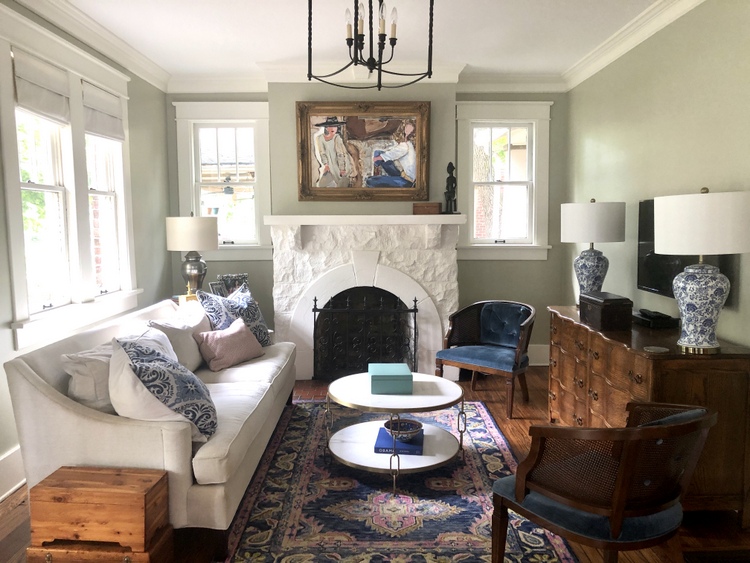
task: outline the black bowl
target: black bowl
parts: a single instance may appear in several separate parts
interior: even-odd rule
[[[391,435],[401,442],[410,442],[419,432],[422,428],[422,423],[418,421],[409,419],[393,419],[393,430],[392,427],[391,420],[385,421],[384,426]]]

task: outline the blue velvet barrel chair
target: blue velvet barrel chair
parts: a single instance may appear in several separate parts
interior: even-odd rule
[[[626,407],[629,414],[626,428],[586,428],[545,425],[530,427],[531,447],[527,458],[519,464],[516,474],[498,479],[493,485],[492,563],[501,563],[504,557],[507,535],[509,509],[552,532],[569,540],[603,550],[605,563],[617,563],[619,552],[654,547],[678,560],[681,555],[677,533],[682,521],[681,499],[689,484],[710,428],[717,420],[716,412],[693,406],[654,403],[629,403]]]
[[[521,386],[524,401],[528,402],[529,398],[525,375],[529,363],[528,347],[535,318],[535,308],[527,304],[511,301],[481,301],[468,306],[450,315],[449,324],[443,343],[443,349],[436,353],[436,375],[442,377],[444,364],[472,371],[471,389],[475,390],[477,373],[504,377],[506,384],[506,401],[507,417],[512,419],[512,412],[515,382],[517,378]]]

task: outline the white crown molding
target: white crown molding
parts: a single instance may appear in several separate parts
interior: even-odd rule
[[[598,72],[665,27],[706,0],[660,0],[651,6],[562,74],[568,90],[573,88]]]
[[[484,73],[465,73],[460,76],[456,92],[463,93],[558,93],[567,91],[567,85],[559,75],[553,75],[513,74],[503,75]]]
[[[177,75],[170,77],[165,91],[170,94],[181,93],[251,93],[268,91],[268,82],[264,76],[256,76],[248,75],[244,76],[230,75],[196,75]]]
[[[97,23],[85,14],[67,2],[61,2],[53,0],[17,0],[17,2],[90,46],[156,87],[166,92],[170,75],[162,68]]]

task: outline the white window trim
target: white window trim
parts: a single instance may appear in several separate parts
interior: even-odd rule
[[[176,109],[177,157],[179,195],[179,216],[188,216],[193,212],[197,217],[196,198],[194,187],[194,164],[193,125],[197,123],[235,123],[239,121],[254,122],[256,129],[255,153],[258,175],[255,190],[256,214],[256,223],[258,230],[258,245],[225,245],[214,251],[207,251],[202,253],[203,258],[209,261],[229,261],[272,260],[272,246],[270,229],[263,221],[263,216],[271,214],[270,167],[269,133],[268,128],[269,106],[267,102],[172,102]]]
[[[548,242],[550,109],[553,102],[458,102],[456,109],[458,149],[457,153],[458,191],[458,207],[467,211],[467,226],[459,231],[458,260],[546,260],[550,246]],[[472,244],[470,235],[473,231],[473,217],[472,194],[468,187],[472,184],[471,172],[472,150],[471,124],[478,121],[533,124],[535,167],[533,201],[534,214],[533,221],[533,244]]]
[[[5,187],[8,246],[13,313],[14,348],[18,350],[50,342],[102,320],[138,307],[137,295],[143,290],[136,288],[130,183],[130,160],[127,121],[127,86],[130,79],[93,56],[78,48],[5,6],[0,5],[0,146],[2,151],[3,181]],[[72,85],[83,79],[119,96],[123,105],[125,136],[123,143],[124,191],[123,202],[125,219],[120,227],[123,247],[123,285],[121,291],[102,296],[82,296],[77,303],[33,315],[28,312],[25,257],[23,251],[23,227],[20,190],[13,189],[20,179],[17,150],[13,67],[9,58],[12,45],[68,71]],[[82,109],[71,113],[71,124],[81,135],[80,146],[74,146],[74,159],[84,157],[83,140]],[[79,194],[76,189],[76,197],[87,197],[87,193]],[[77,221],[88,221],[88,217],[78,217]],[[72,231],[77,225],[70,225]]]

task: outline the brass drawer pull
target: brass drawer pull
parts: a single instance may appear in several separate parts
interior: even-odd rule
[[[638,375],[637,373],[633,379],[636,384],[642,384],[643,382],[643,378],[642,374],[639,373]]]
[[[594,360],[598,360],[600,357],[599,353],[598,351],[594,351],[592,355],[592,356]]]
[[[556,360],[552,359],[550,359],[550,363],[549,361],[551,367],[556,367],[557,365],[557,364]]]
[[[582,379],[578,379],[580,380],[576,380],[576,382],[579,388],[583,388],[584,386],[584,380]]]
[[[588,390],[588,394],[594,401],[598,401],[598,393],[592,389],[591,388]]]
[[[554,401],[555,399],[556,401],[556,395],[555,393],[550,391],[549,393],[548,391],[549,398]]]
[[[575,345],[579,350],[583,350],[584,348],[584,343],[581,341],[576,341]]]

